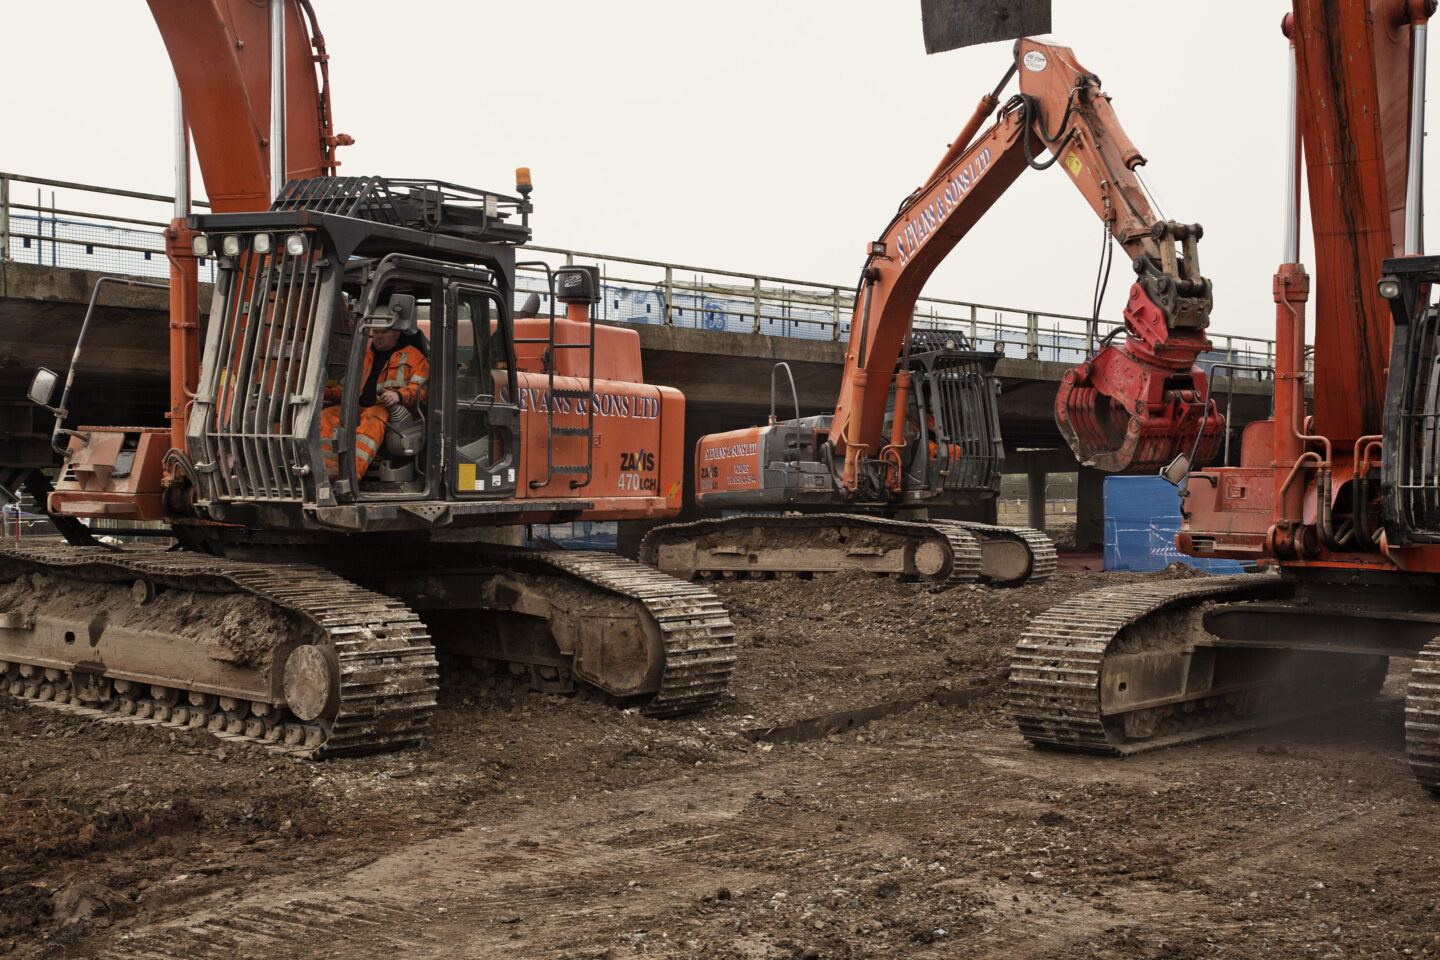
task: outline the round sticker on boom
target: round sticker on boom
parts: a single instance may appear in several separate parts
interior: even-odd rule
[[[1029,70],[1033,72],[1042,72],[1048,65],[1048,61],[1043,52],[1036,50],[1031,50],[1026,53],[1022,59],[1024,66]]]

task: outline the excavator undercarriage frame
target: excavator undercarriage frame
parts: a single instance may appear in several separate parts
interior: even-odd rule
[[[1440,618],[1422,578],[1405,588],[1384,577],[1361,585],[1351,578],[1295,578],[1263,575],[1161,581],[1098,589],[1077,595],[1031,621],[1017,646],[1011,668],[1010,709],[1023,735],[1038,746],[1098,754],[1123,755],[1233,734],[1371,701],[1385,681],[1390,657],[1415,659],[1406,698],[1406,748],[1413,774],[1428,789],[1440,792]]]

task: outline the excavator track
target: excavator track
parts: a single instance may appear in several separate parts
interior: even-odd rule
[[[1265,658],[1227,670],[1211,664],[1206,675],[1206,656],[1219,654],[1197,636],[1200,609],[1211,601],[1240,601],[1277,596],[1287,588],[1278,577],[1258,575],[1144,583],[1087,591],[1035,617],[1017,644],[1010,674],[1010,709],[1024,737],[1039,746],[1097,754],[1125,755],[1269,726],[1374,694],[1376,673],[1356,672],[1353,657],[1288,651],[1281,646],[1264,651]],[[1417,714],[1435,707],[1438,692],[1433,689]],[[1432,666],[1440,676],[1440,647],[1435,648]],[[1324,688],[1326,696],[1305,696]]]
[[[1407,693],[1405,710],[1406,745],[1409,762],[1415,776],[1422,785],[1433,792],[1440,793],[1440,639],[1434,639],[1424,646],[1412,668]]]
[[[849,570],[891,574],[950,585],[987,579],[996,583],[1034,582],[1048,578],[1054,571],[1056,556],[1053,543],[1040,531],[958,521],[907,521],[857,514],[816,514],[794,515],[753,514],[664,525],[651,530],[640,544],[639,560],[681,578],[753,576],[780,573],[804,575]],[[1007,563],[987,569],[986,543],[1001,547]]]
[[[644,714],[660,717],[676,716],[700,711],[719,701],[726,693],[736,659],[735,629],[727,610],[710,591],[691,583],[671,577],[653,568],[609,553],[554,550],[516,554],[518,564],[542,572],[564,574],[607,592],[638,602],[660,631],[664,652],[664,664],[659,689],[641,710]]]
[[[1012,527],[966,521],[930,521],[936,525],[957,524],[981,541],[982,555],[987,541],[999,541],[1020,545],[1028,555],[1024,573],[1005,577],[982,573],[994,582],[1010,584],[1037,584],[1048,580],[1056,570],[1058,557],[1053,541],[1042,531],[1027,527]]]
[[[942,523],[930,525],[944,537],[949,545],[952,557],[949,574],[944,585],[948,587],[964,583],[973,583],[979,580],[981,575],[982,559],[981,547],[978,538],[961,524]]]
[[[70,713],[119,721],[208,729],[220,736],[258,743],[272,750],[311,759],[382,751],[415,744],[421,739],[436,701],[437,663],[425,623],[399,601],[362,588],[319,567],[302,564],[255,564],[192,553],[50,545],[0,548],[0,564],[13,596],[25,596],[19,577],[53,586],[106,590],[105,585],[129,584],[130,602],[142,607],[167,592],[180,603],[228,594],[234,602],[221,631],[229,629],[242,653],[196,636],[180,637],[181,628],[150,630],[170,643],[162,652],[129,647],[113,588],[101,609],[53,618],[24,605],[0,612],[0,671],[12,696]],[[301,634],[258,636],[247,626],[288,622]],[[88,647],[73,630],[59,631],[71,621],[88,621]]]

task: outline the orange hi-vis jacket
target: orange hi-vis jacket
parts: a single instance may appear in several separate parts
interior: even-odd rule
[[[413,408],[427,401],[429,362],[417,348],[403,345],[394,351],[376,380],[376,394],[391,389],[398,394],[402,405]],[[364,476],[383,442],[388,411],[384,404],[377,404],[362,408],[356,430],[355,458],[357,478]],[[325,388],[324,400],[332,406],[323,407],[321,419],[321,443],[327,474],[334,478],[338,473],[338,461],[334,449],[334,435],[339,426],[342,389],[338,384]],[[372,350],[365,351],[361,382],[367,380],[371,371],[374,355]]]

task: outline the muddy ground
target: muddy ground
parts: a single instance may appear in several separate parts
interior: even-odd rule
[[[1440,956],[1440,801],[1414,785],[1403,757],[1402,671],[1367,708],[1225,741],[1111,761],[1033,750],[1008,722],[1001,685],[1015,636],[1031,615],[1082,589],[1135,575],[1063,573],[1049,584],[1018,590],[961,587],[943,592],[864,577],[717,584],[735,619],[742,657],[727,704],[698,718],[658,722],[594,699],[445,692],[424,747],[379,757],[305,764],[200,733],[94,722],[0,701],[0,954],[19,958],[680,957],[737,958],[988,957],[1084,958]],[[744,731],[941,691],[941,699],[822,739],[757,743]]]

